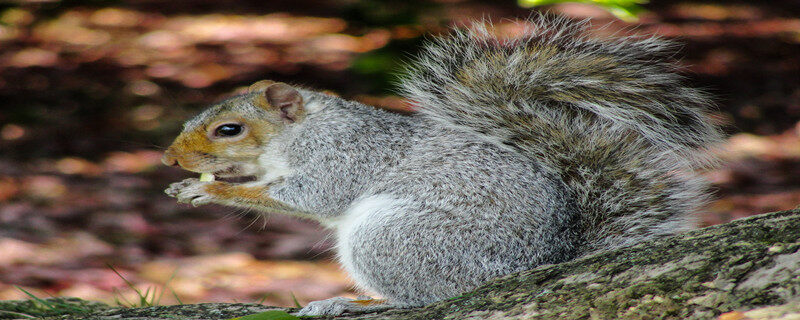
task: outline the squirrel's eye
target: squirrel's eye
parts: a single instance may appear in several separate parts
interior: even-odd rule
[[[214,132],[215,136],[222,137],[230,137],[238,135],[242,132],[242,125],[236,124],[228,123],[230,124],[223,124],[217,127]]]

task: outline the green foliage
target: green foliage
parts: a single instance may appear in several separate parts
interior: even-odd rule
[[[293,293],[294,292],[290,292],[291,297],[296,308],[302,308],[302,306],[298,301],[296,297]]]
[[[239,317],[231,319],[229,320],[299,320],[300,318],[287,313],[283,311],[271,310],[273,311],[268,311],[256,314]]]
[[[420,49],[424,38],[421,36],[415,38],[394,40],[386,46],[382,48],[364,53],[358,56],[353,62],[350,69],[366,80],[363,82],[369,86],[363,90],[373,94],[384,94],[393,93],[397,79],[403,75],[406,61]]]
[[[0,318],[4,318],[4,316],[11,316],[14,318],[36,318],[47,315],[70,314],[86,314],[93,310],[79,303],[71,301],[66,298],[53,298],[43,299],[18,286],[14,286],[19,290],[31,298],[30,303],[22,303],[15,306],[10,306],[0,305]]]
[[[637,15],[644,10],[640,5],[649,2],[647,0],[518,0],[518,4],[523,7],[530,7],[554,4],[558,3],[571,2],[591,4],[599,6],[605,9],[621,19],[627,21],[633,21],[637,20]]]
[[[113,266],[107,265],[111,270],[125,282],[127,286],[133,290],[134,290],[140,300],[132,302],[125,299],[119,292],[115,298],[115,303],[120,306],[131,308],[142,307],[150,307],[159,305],[163,295],[169,287],[168,288],[168,283],[172,280],[175,275],[175,272],[164,284],[164,289],[159,291],[158,288],[153,287],[149,287],[143,292],[135,287],[134,284],[121,275]],[[180,305],[183,304],[174,291],[174,290],[169,289]]]

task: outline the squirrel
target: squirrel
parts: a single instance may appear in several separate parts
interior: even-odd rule
[[[428,42],[400,80],[401,93],[416,106],[412,114],[394,113],[292,85],[266,80],[253,84],[246,93],[219,102],[189,121],[161,159],[165,164],[221,177],[255,176],[255,181],[237,183],[193,178],[171,184],[165,193],[191,205],[219,204],[314,219],[333,231],[337,258],[359,289],[379,294],[385,299],[330,299],[309,303],[298,315],[336,315],[351,311],[422,306],[469,291],[493,278],[682,232],[693,227],[692,213],[708,199],[708,186],[698,172],[717,163],[709,148],[722,139],[719,127],[710,116],[712,103],[705,92],[685,85],[672,58],[673,43],[655,36],[603,37],[589,34],[588,21],[574,21],[548,14],[530,17],[521,36],[504,38],[493,35],[491,27],[481,22]]]

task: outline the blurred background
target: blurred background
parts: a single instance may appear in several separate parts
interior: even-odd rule
[[[271,1],[37,0],[0,2],[0,299],[26,299],[24,290],[38,296],[73,296],[112,303],[138,304],[135,290],[156,292],[160,304],[204,302],[259,302],[282,306],[294,305],[293,294],[301,304],[338,295],[353,295],[348,279],[331,259],[327,234],[316,224],[277,215],[260,220],[235,209],[211,206],[196,208],[177,204],[161,191],[170,183],[192,175],[159,164],[160,153],[179,132],[181,123],[206,106],[255,81],[272,79],[331,91],[351,99],[396,109],[407,107],[393,92],[392,82],[406,57],[415,53],[426,34],[437,34],[473,18],[488,18],[501,27],[512,26],[508,18],[526,17],[534,10],[550,10],[579,19],[594,18],[594,26],[609,25],[602,33],[624,29],[638,16],[636,32],[655,33],[683,43],[680,55],[688,81],[713,93],[718,101],[718,117],[727,123],[728,139],[723,147],[724,167],[706,174],[714,184],[716,200],[696,216],[703,227],[750,215],[797,207],[800,201],[800,2],[792,0],[754,1],[678,1],[654,0],[637,8],[631,0],[619,8],[562,2],[532,9],[525,6],[538,2],[445,0],[432,1],[314,0]]]

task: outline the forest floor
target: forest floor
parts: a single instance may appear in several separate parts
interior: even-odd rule
[[[255,81],[268,78],[336,92],[345,97],[395,109],[408,109],[403,100],[391,94],[392,72],[398,72],[399,62],[417,49],[423,34],[443,32],[449,25],[488,16],[500,27],[512,24],[503,18],[528,16],[531,11],[508,4],[499,5],[489,1],[332,1],[322,4],[312,0],[215,2],[198,0],[165,3],[147,0],[114,2],[114,6],[100,6],[101,2],[33,2],[16,6],[0,5],[0,237],[0,300],[26,298],[20,287],[38,296],[72,296],[111,303],[138,304],[136,294],[127,281],[140,290],[157,290],[162,304],[205,302],[256,302],[284,306],[330,297],[355,294],[344,274],[331,259],[330,240],[317,224],[279,216],[260,219],[239,210],[219,207],[194,208],[177,204],[162,191],[169,183],[192,175],[159,164],[160,152],[180,130],[180,124],[207,105]],[[729,139],[719,148],[723,166],[706,174],[714,184],[715,200],[697,215],[700,226],[714,225],[754,214],[796,208],[800,199],[800,4],[790,0],[763,2],[741,1],[653,1],[635,31],[662,35],[683,43],[680,54],[688,80],[712,93],[718,103],[717,117],[724,123]],[[595,26],[610,24],[604,32],[620,30],[628,26],[596,8],[579,5],[559,5],[550,9],[579,18],[593,17]]]

